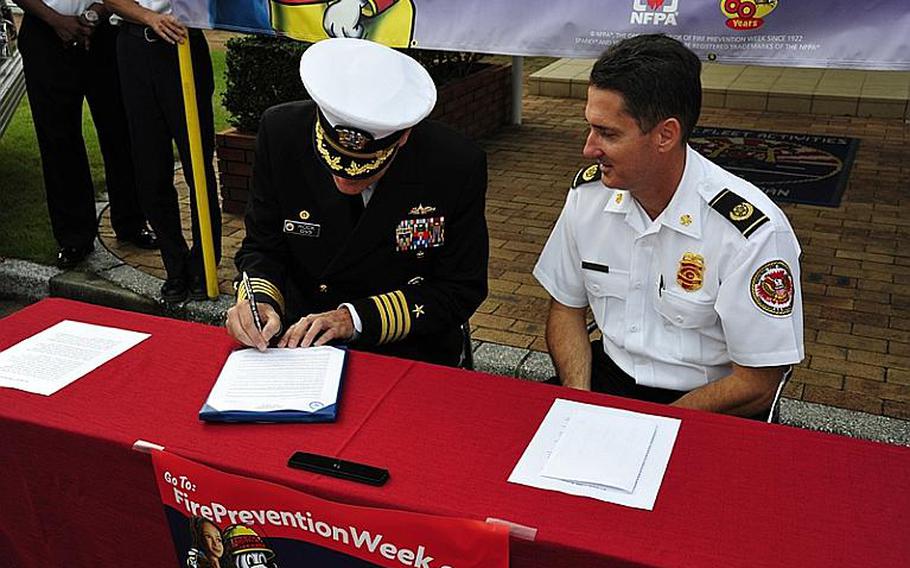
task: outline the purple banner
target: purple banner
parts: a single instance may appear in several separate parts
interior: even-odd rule
[[[910,70],[910,5],[907,0],[831,0],[815,2],[804,0],[526,0],[519,2],[500,0],[236,0],[173,0],[176,15],[191,26],[285,35],[309,42],[336,36],[362,37],[397,47],[471,51],[501,54],[593,58],[614,42],[634,34],[662,32],[681,40],[705,59],[728,63],[786,66]]]

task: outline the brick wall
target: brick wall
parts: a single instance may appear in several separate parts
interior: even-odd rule
[[[429,118],[445,123],[470,138],[477,139],[489,136],[494,133],[503,125],[508,123],[511,117],[511,66],[506,64],[486,64],[480,71],[462,79],[445,85],[439,89],[436,107]]]
[[[447,124],[470,138],[477,139],[492,135],[503,125],[509,122],[511,115],[511,70],[509,64],[487,64],[480,71],[460,80],[449,83],[439,89],[436,106],[430,118]],[[216,135],[216,145],[223,210],[228,213],[242,213],[245,209],[251,185],[255,135],[230,129]]]
[[[216,153],[218,161],[220,187],[222,199],[222,208],[224,212],[236,214],[243,213],[245,209],[252,181],[252,167],[254,160],[255,134],[239,132],[233,128],[216,135]]]

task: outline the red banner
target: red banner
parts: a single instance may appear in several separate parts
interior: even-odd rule
[[[166,452],[154,451],[153,457],[156,479],[176,549],[179,566],[195,568],[266,568],[313,566],[333,568],[399,567],[432,568],[504,568],[508,566],[508,530],[479,521],[441,517],[400,511],[352,506],[327,501],[276,484],[225,473]]]

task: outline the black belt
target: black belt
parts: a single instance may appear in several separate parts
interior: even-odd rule
[[[154,43],[160,41],[161,39],[153,29],[147,26],[130,22],[124,21],[121,24],[121,29],[130,35],[144,39],[150,43]]]
[[[147,26],[130,22],[123,20],[120,26],[122,30],[130,35],[144,39],[150,43],[155,43],[163,40],[153,29]],[[194,36],[203,34],[200,30],[191,27],[188,31],[190,36]]]

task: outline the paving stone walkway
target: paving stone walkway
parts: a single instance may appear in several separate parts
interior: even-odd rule
[[[908,190],[910,183],[910,126],[900,119],[838,117],[708,108],[702,114],[701,125],[859,137],[862,141],[842,204],[838,209],[798,205],[783,205],[803,246],[802,262],[807,356],[784,393],[793,399],[910,420],[910,221]],[[487,219],[491,235],[490,294],[471,321],[475,340],[542,352],[546,350],[543,335],[548,298],[530,273],[562,205],[572,176],[586,161],[580,156],[585,133],[582,100],[526,95],[523,107],[524,125],[507,128],[482,143],[489,155],[489,186],[487,204]],[[224,259],[218,273],[222,292],[230,293],[230,281],[234,274],[233,255],[244,236],[240,217],[225,214],[223,241]],[[164,275],[158,255],[118,248],[105,218],[101,238],[114,253],[141,270],[160,277]],[[181,178],[185,227],[189,227],[185,188]],[[536,364],[547,361],[545,355],[537,354],[527,360]],[[542,66],[536,63],[526,67],[526,74]]]

